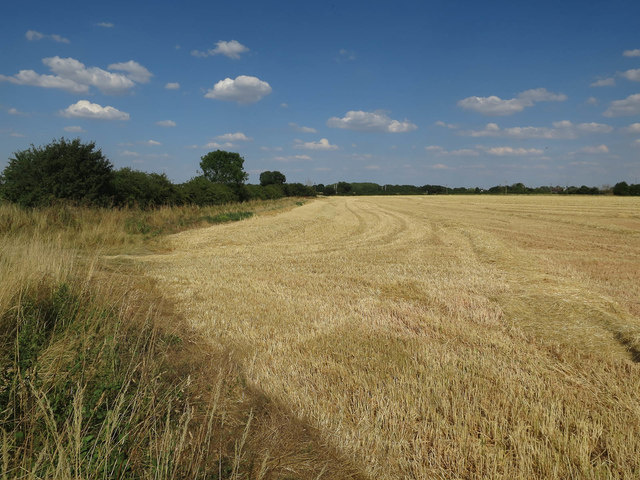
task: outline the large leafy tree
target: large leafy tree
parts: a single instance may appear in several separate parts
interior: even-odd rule
[[[26,150],[16,152],[3,172],[0,181],[0,195],[7,200],[29,207],[47,205],[59,200],[65,200],[83,204],[104,205],[110,203],[113,193],[113,166],[93,142],[83,144],[79,139],[69,140],[62,138],[42,147],[32,147]]]
[[[242,185],[247,180],[248,175],[243,168],[244,159],[238,153],[218,150],[208,153],[201,158],[200,166],[203,173],[204,177],[214,183],[218,183],[230,185]]]
[[[260,174],[260,185],[264,186],[271,185],[281,185],[285,183],[286,179],[285,175],[278,171],[265,171]]]

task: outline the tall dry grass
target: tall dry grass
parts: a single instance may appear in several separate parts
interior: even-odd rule
[[[137,267],[104,259],[104,254],[162,251],[164,234],[235,217],[232,212],[249,211],[265,216],[295,205],[295,199],[276,202],[261,202],[207,209],[169,208],[152,211],[100,210],[65,207],[29,211],[4,204],[0,205],[0,440],[0,478],[110,478],[172,479],[177,478],[281,478],[284,472],[305,472],[310,478],[330,466],[330,451],[317,443],[309,430],[294,421],[286,410],[268,402],[246,386],[237,367],[225,352],[213,351],[180,317],[155,283],[141,276]]]
[[[259,217],[241,223],[181,233],[170,238],[170,252],[138,258],[139,264],[174,298],[182,315],[217,349],[228,353],[249,387],[311,429],[327,447],[337,452],[372,478],[636,478],[640,476],[640,368],[637,361],[640,348],[639,288],[640,284],[640,202],[628,198],[506,197],[371,197],[321,199],[273,218]]]

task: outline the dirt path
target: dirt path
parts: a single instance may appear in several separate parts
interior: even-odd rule
[[[193,326],[203,332],[215,348],[230,349],[249,383],[317,429],[327,442],[376,478],[482,477],[511,478],[594,476],[596,472],[634,472],[640,427],[638,350],[640,346],[639,293],[640,221],[637,203],[600,199],[467,197],[345,197],[315,200],[286,213],[176,234],[171,240],[171,253],[140,257],[148,274],[157,280]]]

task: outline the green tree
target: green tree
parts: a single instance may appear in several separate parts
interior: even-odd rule
[[[260,186],[275,185],[281,185],[285,183],[286,179],[285,175],[278,171],[265,171],[260,174]]]
[[[337,193],[343,195],[350,194],[352,191],[352,186],[351,184],[347,182],[342,181],[337,183]]]
[[[97,205],[106,205],[111,202],[113,193],[113,166],[93,142],[83,144],[78,138],[71,141],[62,138],[42,147],[35,147],[15,153],[2,173],[0,181],[0,196],[10,201],[29,207],[47,205],[59,200],[66,200],[78,203]]]
[[[629,185],[625,182],[624,181],[616,184],[613,188],[613,194],[616,195],[625,196],[630,194],[629,189],[630,191]]]
[[[114,172],[114,199],[117,204],[129,206],[137,205],[143,208],[165,205],[176,205],[182,203],[182,198],[176,186],[172,184],[165,174],[150,173],[134,170],[128,167],[125,167]]]
[[[200,166],[205,178],[214,183],[219,183],[229,185],[242,185],[247,180],[248,175],[243,168],[244,159],[237,153],[217,150],[204,155],[201,159]]]

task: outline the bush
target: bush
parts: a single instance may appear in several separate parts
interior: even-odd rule
[[[105,206],[112,201],[114,173],[112,165],[100,150],[95,151],[95,143],[82,144],[79,139],[69,141],[62,138],[43,147],[32,147],[27,150],[16,152],[3,172],[0,181],[0,197],[27,207],[49,205],[60,200],[66,200],[81,204]]]
[[[239,201],[238,193],[234,189],[227,185],[213,183],[204,177],[200,176],[194,178],[180,186],[180,192],[186,203],[194,204],[199,206],[224,204]]]
[[[285,189],[286,196],[315,196],[317,191],[312,187],[306,186],[300,183],[290,183],[284,185]]]
[[[114,182],[115,200],[116,204],[130,207],[136,205],[143,208],[165,205],[179,205],[183,203],[181,194],[178,190],[164,174],[150,173],[139,171],[127,167],[116,171],[114,175]]]

